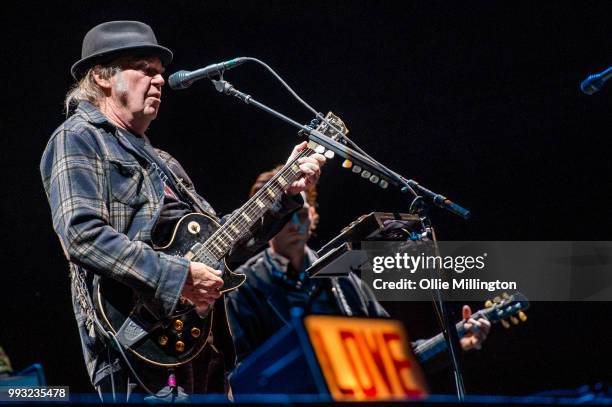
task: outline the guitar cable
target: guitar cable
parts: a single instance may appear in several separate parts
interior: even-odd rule
[[[338,133],[342,135],[341,139],[351,146],[354,149],[381,167],[381,164],[362,149],[352,140],[342,132],[342,130],[337,127],[332,123],[325,119],[322,113],[321,113],[316,110],[300,97],[271,67],[259,59],[251,57],[244,57],[244,59],[258,63],[271,73],[289,92],[294,98],[321,120]],[[419,196],[413,188],[406,182],[405,183],[404,187],[416,197]],[[395,176],[405,181],[405,178],[387,167],[387,169]]]
[[[108,339],[112,340],[126,364],[131,372],[133,376],[141,387],[150,395],[154,397],[162,399],[168,396],[173,392],[174,388],[170,387],[169,391],[165,394],[159,395],[152,392],[142,381],[125,354],[122,346],[115,336],[111,332],[104,329],[98,318],[94,312],[94,321],[100,332]],[[111,385],[113,393],[113,401],[115,401],[115,396],[114,373],[111,368]],[[110,364],[110,357],[109,362]]]
[[[332,123],[326,120],[322,113],[319,112],[310,105],[297,94],[279,75],[268,65],[262,61],[256,58],[250,57],[244,57],[245,60],[249,60],[257,63],[261,65],[273,75],[289,92],[293,97],[317,117],[328,125],[338,133],[342,135],[342,139],[347,141],[353,148],[368,158],[376,162],[376,161],[363,150],[353,141],[346,136],[342,131]]]

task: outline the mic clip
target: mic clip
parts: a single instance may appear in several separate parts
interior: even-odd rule
[[[229,90],[229,87],[231,87],[227,81],[223,80],[223,76],[221,75],[219,80],[211,79],[215,87],[215,88],[218,92],[227,94]]]

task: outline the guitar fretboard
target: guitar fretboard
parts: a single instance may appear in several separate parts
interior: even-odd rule
[[[291,160],[242,206],[231,215],[224,224],[209,237],[195,254],[192,260],[199,261],[205,259],[219,261],[232,249],[236,242],[240,241],[249,233],[251,229],[264,215],[276,203],[280,200],[286,188],[302,175],[298,165],[297,160],[314,152],[311,148],[307,147]]]

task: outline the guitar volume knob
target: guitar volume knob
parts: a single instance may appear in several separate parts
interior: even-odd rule
[[[174,321],[174,327],[176,331],[182,331],[184,326],[184,325],[182,321],[177,319],[177,320]]]
[[[191,332],[192,337],[197,338],[201,335],[201,330],[199,328],[195,327],[193,327],[190,332]]]
[[[185,346],[184,342],[180,341],[178,341],[175,343],[175,347],[176,351],[181,352],[183,352],[185,350]]]
[[[163,346],[165,346],[166,345],[168,341],[168,337],[165,335],[163,335],[158,338],[158,343]]]
[[[201,229],[200,224],[195,221],[190,221],[192,222],[189,222],[187,227],[189,232],[193,234],[197,234],[199,233]]]

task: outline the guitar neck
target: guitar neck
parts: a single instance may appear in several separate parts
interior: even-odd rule
[[[309,155],[314,152],[309,146],[291,160],[242,206],[233,213],[220,228],[215,231],[203,244],[206,253],[215,259],[220,260],[225,257],[237,242],[242,240],[245,236],[249,234],[252,228],[264,215],[276,203],[280,200],[285,189],[301,176],[301,172],[297,163],[298,159]]]
[[[424,341],[413,350],[415,355],[422,364],[448,348],[443,333],[439,333],[433,337]],[[464,326],[465,321],[462,320],[455,325],[460,340],[462,338],[466,335],[467,331]],[[473,314],[471,318],[476,319],[486,316],[487,313],[483,310]]]
[[[528,319],[524,312],[529,308],[529,301],[521,292],[516,292],[509,296],[504,292],[504,301],[496,297],[494,306],[491,301],[486,301],[492,305],[484,304],[488,307],[478,311],[471,316],[472,319],[477,320],[481,318],[486,318],[492,325],[501,321],[507,329],[511,325],[503,318],[510,318],[513,324],[517,325],[520,321],[524,322]],[[413,350],[420,362],[424,362],[443,351],[447,348],[445,339],[443,333],[439,334],[423,342]],[[461,321],[456,324],[458,336],[461,338],[466,335],[467,331],[464,326],[465,321]],[[516,319],[515,315],[519,316]]]

